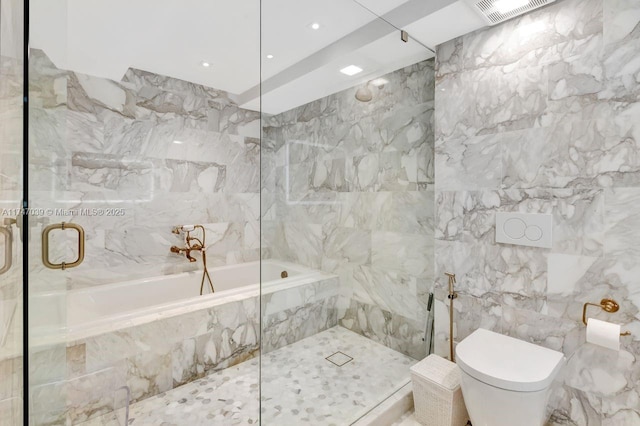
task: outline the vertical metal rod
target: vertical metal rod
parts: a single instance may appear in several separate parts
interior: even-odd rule
[[[449,313],[449,338],[450,360],[455,363],[454,346],[454,330],[453,323],[454,325],[453,304],[453,300],[457,297],[457,293],[454,290],[454,285],[456,282],[455,274],[449,273],[445,273],[446,276],[448,276],[448,284],[449,290],[448,299],[450,300]]]
[[[28,240],[29,218],[27,213],[29,206],[29,92],[29,32],[30,0],[24,0],[23,19],[23,92],[22,148],[23,152],[22,165],[22,199],[23,214],[22,219],[22,286],[22,321],[23,325],[22,346],[22,354],[23,408],[23,424],[29,424],[30,404],[30,386],[29,379],[30,368],[29,339],[30,335],[29,314],[30,310],[29,303],[29,244]]]

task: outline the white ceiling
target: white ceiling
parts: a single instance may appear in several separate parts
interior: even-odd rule
[[[263,53],[262,74],[265,79],[271,77],[279,72],[352,32],[356,29],[376,19],[375,15],[354,1],[350,0],[264,0],[262,8],[262,39]],[[365,0],[372,3],[383,3],[385,13],[408,0]],[[321,25],[320,30],[314,30],[309,26],[315,22]],[[270,53],[275,57],[270,60],[265,57]]]
[[[262,18],[259,0],[31,0],[30,46],[44,50],[58,67],[120,81],[128,68],[133,67],[231,92],[245,108],[258,109],[262,66],[262,110],[269,113],[279,113],[432,56],[432,52],[415,41],[417,39],[429,47],[484,26],[484,22],[461,0],[429,0],[433,9],[424,16],[415,16],[415,6],[427,0],[357,0],[360,4],[350,0],[262,0]],[[377,19],[372,11],[408,31],[412,37],[410,43],[401,43],[397,29]],[[365,71],[351,78],[339,73],[339,69],[350,64],[360,65]],[[317,31],[310,28],[313,21],[322,25]],[[202,66],[201,61],[212,63],[208,69]],[[266,59],[267,54],[275,55],[273,59]]]
[[[312,71],[277,88],[262,95],[263,111],[277,113],[289,110],[291,105],[291,100],[295,99],[295,104],[302,105],[312,101],[366,82],[403,67],[429,58],[433,56],[431,52],[413,40],[408,43],[401,42],[396,31],[363,47],[341,56],[337,56],[327,63],[316,68]],[[339,70],[352,64],[364,69],[362,73],[349,77],[339,72]],[[259,97],[243,105],[248,108],[258,107]],[[264,110],[266,105],[269,111]]]

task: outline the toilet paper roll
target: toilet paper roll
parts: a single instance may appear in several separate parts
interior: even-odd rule
[[[586,336],[586,341],[607,348],[614,350],[619,351],[620,347],[620,335],[621,325],[611,323],[591,318],[587,319]]]

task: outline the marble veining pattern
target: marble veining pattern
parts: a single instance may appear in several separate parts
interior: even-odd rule
[[[87,254],[81,268],[68,271],[60,287],[75,288],[114,282],[125,277],[129,279],[192,270],[199,266],[168,252],[168,247],[181,241],[170,233],[172,225],[200,222],[217,235],[211,237],[215,244],[208,257],[210,265],[220,266],[260,258],[254,230],[259,228],[259,174],[260,144],[259,113],[238,108],[225,92],[135,69],[129,69],[121,81],[113,81],[56,68],[42,51],[32,50],[30,65],[32,152],[29,160],[34,207],[50,208],[70,211],[85,208],[120,208],[123,213],[117,217],[91,216],[50,217],[46,220],[74,222],[86,228]],[[50,273],[37,261],[29,267],[33,288],[51,288]],[[52,246],[52,257],[61,258],[65,254],[54,252],[63,248]]]
[[[455,309],[459,341],[480,326],[565,352],[567,359],[565,372],[551,399],[551,425],[640,425],[639,382],[640,302],[637,282],[639,257],[637,252],[640,173],[639,129],[640,117],[638,57],[640,53],[640,3],[628,0],[564,0],[510,21],[457,38],[438,47],[436,69],[435,130],[435,275],[437,300],[446,301],[445,271],[457,273],[459,297]],[[553,241],[551,250],[495,244],[495,213],[499,211],[553,214]],[[622,350],[618,353],[585,343],[585,330],[581,321],[582,303],[596,301],[609,296],[621,303],[621,311],[613,315],[593,312],[597,318],[619,323],[634,335],[622,338]],[[435,343],[446,342],[440,335]]]
[[[293,344],[271,352],[260,359],[255,359],[209,375],[201,379],[133,405],[130,414],[129,425],[171,425],[246,424],[281,425],[307,424],[314,425],[340,425],[349,424],[387,397],[389,393],[409,381],[409,369],[415,360],[340,327],[334,327]],[[324,359],[336,351],[342,351],[355,359],[339,367]],[[101,417],[81,424],[86,426],[109,425],[114,424],[113,415]],[[259,361],[262,380],[260,414],[258,374]]]
[[[237,364],[249,362],[259,354],[261,341],[264,355],[336,326],[339,285],[337,276],[319,273],[296,285],[264,294],[260,299],[257,291],[220,298],[215,306],[205,305],[189,313],[177,308],[172,315],[165,313],[152,321],[142,318],[134,318],[127,322],[128,326],[113,329],[64,343],[34,348],[31,355],[32,399],[36,424],[69,423],[75,424],[94,419],[115,411],[120,407],[114,402],[114,395],[119,395],[123,386],[128,386],[132,403],[148,400],[176,388],[193,383],[222,371],[228,371]],[[0,374],[9,378],[0,389],[0,395],[5,395],[6,386],[19,378],[19,359],[15,358],[8,361],[0,361]],[[264,314],[261,331],[259,316],[259,302]],[[250,381],[258,383],[257,369]]]

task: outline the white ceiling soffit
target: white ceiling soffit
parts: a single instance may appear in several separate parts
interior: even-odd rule
[[[268,100],[284,95],[271,93],[280,89],[325,66],[338,58],[346,58],[354,52],[374,41],[395,33],[397,34],[397,44],[389,44],[391,50],[379,50],[378,55],[381,62],[401,44],[399,29],[454,2],[456,0],[410,0],[398,2],[396,7],[382,14],[382,18],[377,18],[369,9],[360,8],[360,15],[368,19],[368,23],[359,26],[348,34],[272,76],[264,76],[260,85],[256,85],[238,96],[238,100],[241,105],[247,108],[253,108],[257,105],[257,101],[262,94],[262,111],[272,114],[281,112],[286,101],[285,110],[301,105],[300,99],[302,95],[292,96],[295,92],[289,94],[286,98],[277,100],[278,107]],[[328,75],[329,80],[315,80],[316,85],[312,90],[317,92],[317,85],[325,86],[327,90],[325,96],[333,92],[328,91],[328,86],[336,86],[336,77]],[[269,45],[271,40],[267,31],[263,37],[264,54],[268,54]],[[370,3],[363,6],[376,8],[382,12],[380,0],[368,0]],[[381,76],[380,70],[364,69],[371,74],[375,72]],[[267,29],[271,26],[266,18],[262,23]],[[422,47],[426,52],[430,51],[426,47]],[[338,15],[338,19],[342,19],[342,15]]]
[[[405,30],[409,32],[412,36],[428,46],[436,46],[461,35],[469,33],[487,25],[479,15],[472,10],[464,1],[458,1],[441,9],[436,12],[406,26]]]
[[[386,11],[380,8],[381,0],[357,0],[369,9],[377,8],[383,19],[375,19],[353,31],[340,39],[274,75],[263,78],[262,83],[241,94],[237,99],[244,108],[256,109],[260,108],[260,95],[262,95],[262,112],[276,114],[306,103],[315,99],[312,94],[323,93],[324,96],[374,78],[399,68],[433,56],[429,49],[443,42],[485,26],[485,24],[463,0],[414,0],[402,1],[394,8]],[[354,60],[349,60],[365,45],[376,45],[374,41],[393,35],[388,42],[380,44],[375,52],[380,65],[373,68],[364,68],[366,76],[357,75],[347,80],[337,72],[340,68],[334,68],[333,72],[326,67],[334,61],[357,65]],[[418,55],[413,51],[404,58],[398,58],[398,52],[409,52],[402,48],[398,28],[406,29],[411,35],[412,41],[418,41],[423,50],[422,55]],[[270,61],[264,58],[262,63]],[[391,63],[397,67],[392,69]]]
[[[31,46],[45,51],[58,67],[120,81],[129,66],[231,92],[245,108],[259,109],[260,104],[260,24],[262,24],[262,110],[268,113],[279,113],[429,57],[429,50],[414,42],[403,45],[396,27],[407,29],[412,37],[431,47],[438,43],[474,30],[484,25],[468,6],[461,0],[357,0],[361,4],[348,0],[262,0],[262,20],[257,0],[31,0]],[[363,72],[353,77],[343,76],[338,69],[356,62],[362,63]],[[310,27],[315,21],[321,28],[315,31]],[[376,18],[374,11],[393,25]],[[204,60],[212,65],[208,68],[201,65]]]
[[[407,44],[401,41],[398,33],[394,32],[373,42],[342,57],[338,57],[298,78],[262,95],[262,110],[269,114],[277,114],[326,96],[367,82],[385,74],[432,57],[433,53],[411,39]],[[363,72],[351,77],[340,73],[340,69],[352,64],[362,68]],[[258,109],[260,98],[255,98],[243,106],[248,109]]]
[[[351,33],[361,27],[377,18],[377,16],[353,0],[263,0],[262,5],[261,25],[262,37],[262,79],[268,79],[303,59]],[[367,5],[371,3],[378,8],[377,3],[384,3],[382,10],[386,13],[409,0],[366,0]],[[317,31],[310,26],[316,22],[320,27]],[[267,60],[266,55],[274,55],[272,60]]]
[[[381,16],[387,13],[405,3],[411,0],[353,0],[354,2],[359,4],[362,8],[366,9],[377,16]]]

